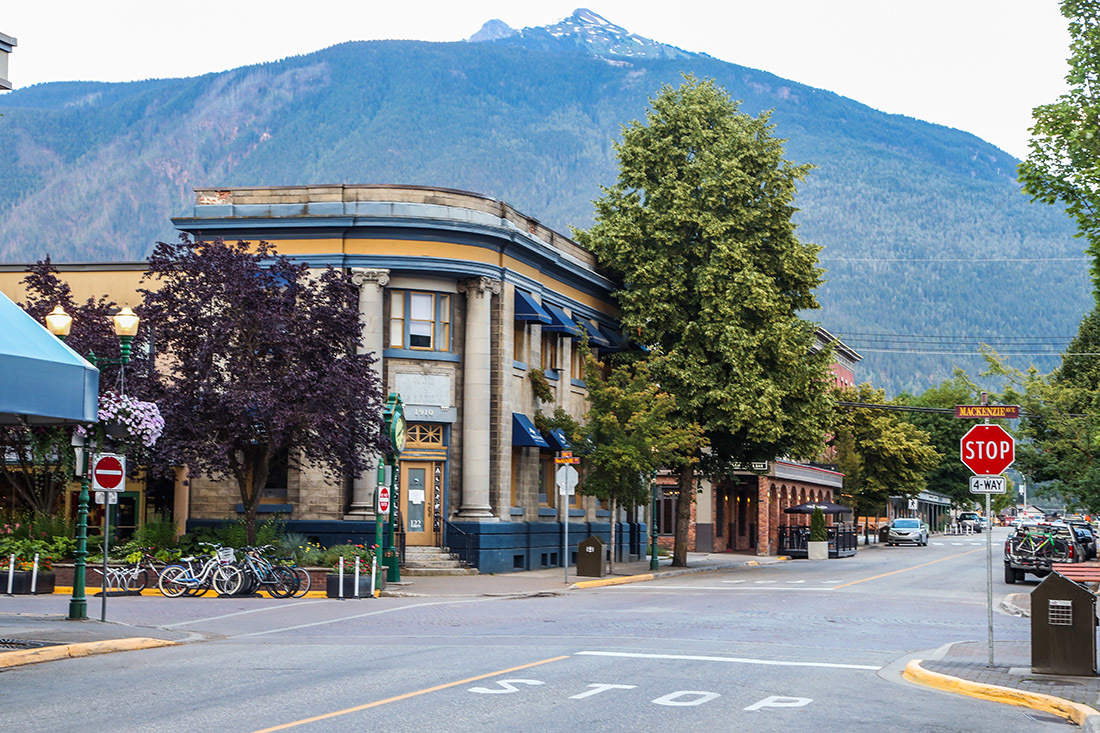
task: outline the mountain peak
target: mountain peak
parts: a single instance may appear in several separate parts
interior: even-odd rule
[[[546,50],[580,50],[600,57],[659,58],[687,58],[695,55],[678,48],[637,35],[609,21],[597,13],[587,8],[578,8],[568,17],[552,25],[525,28],[517,31],[500,20],[491,20],[484,24],[481,29],[467,40],[471,42],[494,42]]]

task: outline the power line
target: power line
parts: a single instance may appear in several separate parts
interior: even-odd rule
[[[890,263],[970,263],[975,264],[998,263],[1074,262],[1090,262],[1092,258],[1084,257],[1037,258],[902,258],[868,257],[819,257],[818,262],[867,262]]]

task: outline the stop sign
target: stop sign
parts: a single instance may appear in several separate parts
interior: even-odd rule
[[[125,477],[124,457],[112,454],[103,454],[96,456],[92,471],[93,489],[106,491],[117,490]]]
[[[378,513],[388,513],[390,509],[390,489],[386,486],[382,486],[379,488],[378,499]]]
[[[979,424],[971,428],[960,440],[960,453],[962,462],[977,475],[1000,475],[1014,462],[1014,439],[1002,427],[995,425]]]

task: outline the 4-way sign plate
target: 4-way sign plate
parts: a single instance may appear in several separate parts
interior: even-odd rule
[[[969,488],[971,493],[978,494],[1004,494],[1007,490],[1007,482],[1005,476],[971,476],[969,479]]]

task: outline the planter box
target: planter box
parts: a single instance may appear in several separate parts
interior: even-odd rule
[[[828,541],[810,541],[807,543],[808,549],[808,559],[813,560],[826,560],[829,556],[829,545]]]
[[[12,577],[12,594],[31,594],[32,571],[15,571]],[[55,587],[55,576],[53,572],[43,572],[39,571],[37,579],[35,594],[52,594]],[[6,571],[0,573],[0,594],[6,594],[9,575]]]
[[[330,598],[340,598],[340,576],[334,572],[325,575],[325,584],[326,596]],[[354,573],[345,573],[343,579],[343,598],[355,598],[355,578]],[[363,598],[371,598],[371,579],[369,573],[361,573],[359,579],[359,596]],[[380,574],[380,581],[376,587],[381,590],[385,588],[385,574],[384,570]]]

